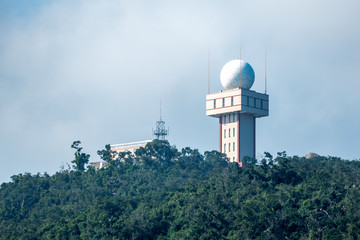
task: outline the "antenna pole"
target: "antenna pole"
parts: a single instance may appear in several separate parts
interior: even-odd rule
[[[210,48],[208,51],[208,94],[210,94]]]
[[[267,53],[265,48],[265,95],[267,92]]]
[[[240,78],[240,88],[242,88],[241,74],[241,43],[240,46],[240,60],[239,58],[240,66],[240,70],[239,74]]]
[[[160,98],[160,122],[162,119],[162,102]]]

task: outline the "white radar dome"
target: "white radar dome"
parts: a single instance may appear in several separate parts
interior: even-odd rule
[[[238,59],[234,60],[232,60],[226,63],[223,67],[220,74],[220,80],[222,85],[225,89],[229,89],[238,88],[247,89],[247,90],[251,88],[254,82],[255,78],[255,74],[253,69],[250,64],[242,60]],[[240,79],[240,75],[241,73],[241,77]]]

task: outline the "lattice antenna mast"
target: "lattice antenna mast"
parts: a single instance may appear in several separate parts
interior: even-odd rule
[[[166,129],[165,124],[165,123],[162,119],[162,115],[161,100],[160,103],[160,120],[158,121],[156,121],[156,125],[155,130],[153,128],[153,135],[156,136],[156,139],[163,140],[165,140],[165,138],[169,133],[169,129]]]

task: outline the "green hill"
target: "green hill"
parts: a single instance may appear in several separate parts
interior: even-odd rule
[[[265,152],[266,157],[258,162],[254,159],[247,159],[246,167],[241,168],[235,163],[229,163],[223,154],[216,151],[207,152],[203,155],[194,149],[186,148],[179,151],[166,141],[155,140],[136,152],[136,157],[121,156],[123,160],[110,161],[111,152],[107,147],[98,153],[110,162],[109,166],[98,170],[82,168],[82,164],[88,161],[88,155],[81,153],[81,148],[76,148],[74,170],[63,170],[52,175],[44,174],[32,175],[28,173],[13,176],[11,182],[2,184],[0,190],[0,239],[360,239],[360,161],[347,161],[334,157],[317,157],[310,159],[286,156],[285,152],[278,153],[276,158]]]

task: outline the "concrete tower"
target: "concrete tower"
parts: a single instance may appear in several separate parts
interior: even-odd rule
[[[253,69],[250,64],[242,60],[238,59],[227,62],[221,70],[220,79],[221,83],[224,89],[217,93],[207,94],[206,99],[206,115],[209,116],[219,118],[219,151],[226,154],[230,161],[237,161],[241,167],[243,165],[242,160],[245,156],[255,158],[256,152],[256,118],[264,117],[269,115],[269,95],[260,93],[250,90],[255,80],[255,74]]]

